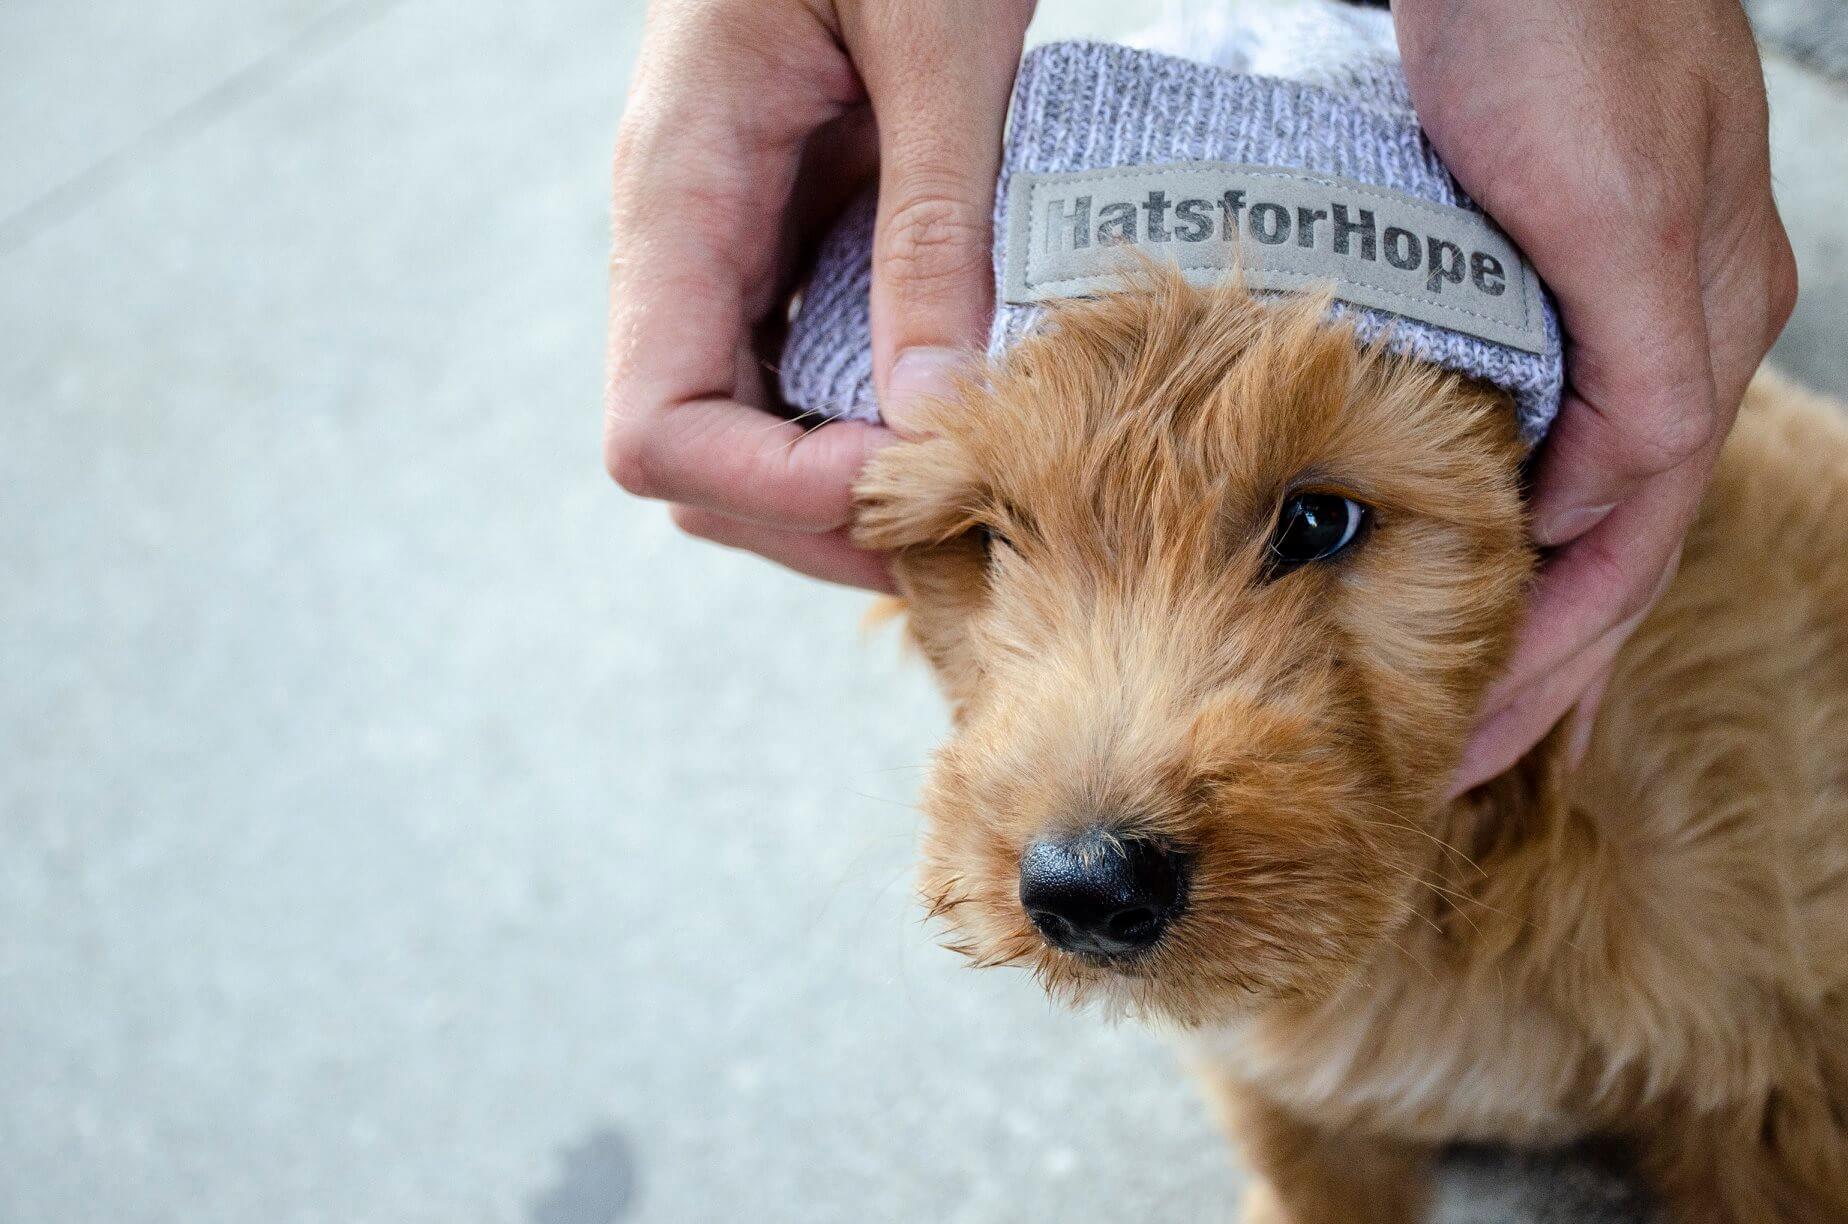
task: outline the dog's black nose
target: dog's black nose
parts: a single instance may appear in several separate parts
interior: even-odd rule
[[[1152,947],[1185,905],[1186,858],[1177,851],[1153,839],[1120,836],[1094,829],[1072,838],[1038,841],[1027,847],[1020,864],[1020,903],[1047,942],[1066,951],[1102,956],[1120,956]]]

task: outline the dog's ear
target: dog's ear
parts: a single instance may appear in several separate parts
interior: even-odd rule
[[[958,441],[942,436],[888,446],[871,460],[857,485],[854,541],[862,547],[892,552],[908,638],[932,666],[958,720],[976,691],[981,671],[970,642],[970,624],[984,606],[988,590],[986,550],[976,529],[987,489],[970,455]]]
[[[982,484],[963,448],[945,437],[938,437],[890,446],[871,459],[855,489],[856,513],[853,538],[863,548],[895,552],[943,544],[973,530],[977,526]]]

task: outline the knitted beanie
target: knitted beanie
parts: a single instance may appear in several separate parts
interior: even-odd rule
[[[1350,317],[1363,340],[1481,379],[1512,394],[1527,443],[1539,442],[1557,411],[1563,383],[1561,336],[1552,301],[1524,258],[1454,182],[1417,123],[1386,14],[1317,0],[1274,11],[1159,28],[1132,45],[1058,42],[1030,51],[1017,74],[994,211],[996,304],[988,351],[998,357],[1041,319],[1046,301],[1105,293],[1123,285],[1126,249],[1175,262],[1198,285],[1236,274],[1261,292],[1330,289],[1334,314]],[[875,200],[869,194],[850,207],[824,241],[782,355],[779,378],[786,401],[806,414],[878,420],[872,377],[869,297]],[[1188,59],[1155,48],[1186,46]]]

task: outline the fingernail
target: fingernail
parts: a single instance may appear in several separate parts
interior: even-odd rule
[[[1614,509],[1615,502],[1593,506],[1567,508],[1548,515],[1536,522],[1534,531],[1535,541],[1545,548],[1571,541],[1590,531]]]
[[[923,407],[930,402],[948,398],[954,391],[955,377],[966,365],[967,357],[957,350],[943,347],[919,347],[902,351],[895,361],[887,382],[886,393],[881,405],[881,415],[888,426],[903,435],[916,436],[923,432],[920,422]]]

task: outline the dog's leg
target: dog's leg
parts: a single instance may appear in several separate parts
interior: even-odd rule
[[[1242,1085],[1214,1075],[1206,1086],[1212,1103],[1237,1144],[1253,1178],[1242,1208],[1244,1224],[1413,1224],[1424,1219],[1429,1197],[1430,1150],[1372,1136],[1333,1131],[1309,1124]]]

